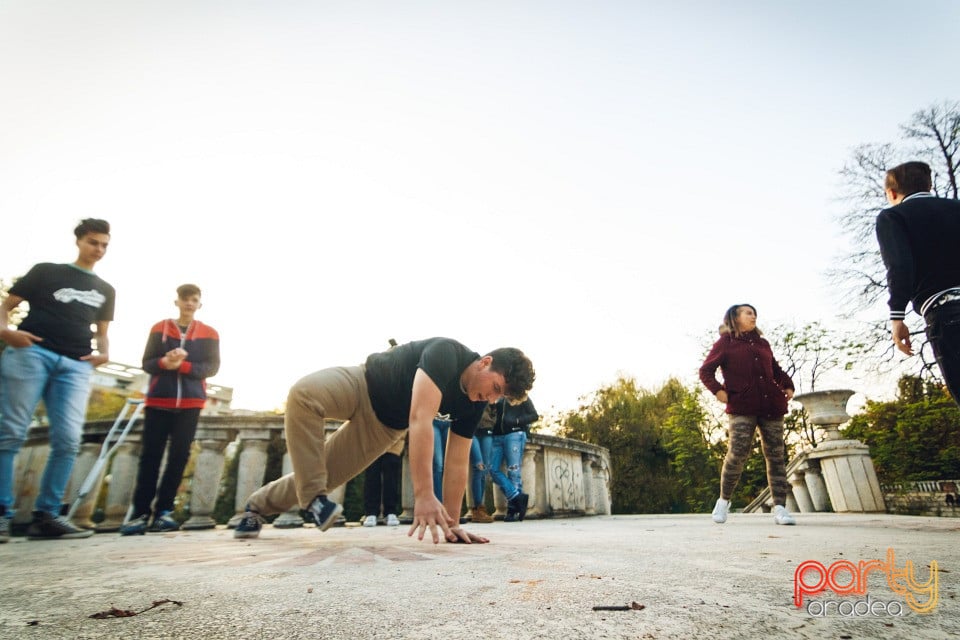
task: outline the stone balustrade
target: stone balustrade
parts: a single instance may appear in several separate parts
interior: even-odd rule
[[[238,455],[233,525],[243,511],[247,496],[263,484],[268,460],[268,446],[274,438],[283,438],[283,416],[260,416],[201,416],[195,440],[194,468],[189,495],[179,497],[189,501],[189,518],[183,525],[183,529],[207,529],[215,526],[214,511],[231,455]],[[578,441],[534,433],[528,439],[522,469],[524,491],[531,495],[527,518],[611,514],[609,452],[604,448]],[[109,465],[104,465],[98,481],[80,504],[73,505],[82,483],[94,468],[112,421],[86,423],[81,447],[64,500],[74,506],[73,519],[79,525],[102,531],[116,531],[126,518],[134,489],[139,457],[141,421],[115,450]],[[15,463],[14,527],[28,523],[49,449],[46,427],[32,427]],[[410,521],[413,513],[413,490],[408,457],[404,451],[401,520]],[[274,527],[300,527],[303,522],[296,508],[274,520]],[[496,515],[505,515],[506,503],[501,491],[495,490]],[[92,521],[98,498],[102,499],[103,519],[96,523]],[[343,503],[345,485],[329,492],[333,500]],[[289,453],[283,455],[283,474],[291,470]],[[331,434],[340,424],[332,421],[326,425]]]

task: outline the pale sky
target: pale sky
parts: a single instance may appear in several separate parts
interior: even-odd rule
[[[113,226],[111,247],[96,271],[118,290],[116,317],[110,329],[112,360],[138,365],[150,325],[174,314],[175,286],[191,281],[203,288],[202,318],[221,332],[222,368],[214,382],[234,387],[234,408],[271,409],[283,403],[290,383],[319,368],[356,364],[388,344],[441,335],[458,339],[481,354],[499,346],[519,346],[538,369],[532,399],[543,414],[577,407],[579,398],[625,373],[651,389],[673,375],[692,383],[702,358],[702,337],[715,329],[728,305],[748,301],[759,309],[760,326],[834,320],[836,300],[823,275],[843,247],[834,216],[840,211],[838,171],[858,143],[896,141],[899,125],[928,104],[954,98],[960,2],[773,1],[693,2],[173,2],[0,0],[0,277],[10,280],[38,262],[70,262],[77,256],[71,229],[84,217],[106,218]],[[862,391],[871,381],[846,379],[836,383]]]

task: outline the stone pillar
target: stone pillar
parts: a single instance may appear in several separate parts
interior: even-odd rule
[[[582,458],[585,505],[585,515],[596,515],[596,497],[594,493],[593,482],[594,482],[593,469],[595,458],[584,454]]]
[[[86,497],[78,505],[73,511],[73,505],[85,480],[92,470],[98,458],[101,445],[96,442],[83,442],[73,468],[70,481],[64,495],[64,502],[70,505],[73,512],[71,519],[76,525],[86,528],[94,528],[95,526],[91,519],[96,507],[96,502],[102,485],[103,473],[99,477]]]
[[[820,444],[809,456],[819,459],[830,502],[835,512],[859,512],[864,513],[885,512],[885,504],[882,491],[871,460],[868,446],[856,440],[832,440]]]
[[[303,526],[304,520],[300,513],[300,506],[297,504],[278,516],[273,522],[273,527],[282,529],[295,528],[299,528]],[[293,472],[292,463],[289,452],[285,452],[282,459],[282,464],[281,477]]]
[[[820,512],[828,511],[829,505],[829,501],[827,489],[820,468],[819,460],[808,460],[807,464],[807,468],[804,475],[804,479],[815,511]]]
[[[235,515],[231,517],[227,525],[228,528],[235,528],[245,512],[246,502],[250,495],[262,486],[267,463],[267,450],[269,442],[269,431],[257,431],[241,433],[239,460],[237,468],[237,476],[235,502]]]
[[[125,520],[131,507],[139,466],[139,457],[141,446],[140,439],[129,438],[117,446],[110,468],[109,482],[104,510],[105,519],[95,527],[98,532],[108,532],[117,531]]]
[[[544,516],[542,509],[544,502],[538,499],[539,494],[538,491],[537,459],[543,457],[540,453],[540,447],[530,445],[529,440],[523,454],[521,465],[521,475],[522,491],[529,495],[528,509],[525,518],[535,518]]]
[[[15,458],[14,465],[14,500],[13,507],[16,513],[13,519],[13,525],[26,524],[32,522],[32,512],[39,489],[41,479],[49,454],[49,447],[46,441],[34,443],[28,442],[20,450]]]
[[[409,455],[409,447],[407,447],[402,458],[401,483],[401,513],[397,515],[402,524],[410,524],[413,522],[414,510],[414,495],[411,474]]]
[[[792,493],[797,505],[797,511],[802,512],[812,512],[816,510],[812,501],[804,478],[805,474],[803,471],[792,473],[788,479],[793,489]]]
[[[212,516],[218,495],[225,462],[224,450],[227,444],[227,439],[225,434],[216,433],[198,441],[200,449],[195,462],[191,486],[190,517],[181,527],[186,530],[215,528],[216,522]]]
[[[595,497],[596,511],[598,515],[607,515],[611,514],[611,502],[609,482],[610,473],[608,467],[602,459],[595,469],[596,473],[593,484],[595,492]]]

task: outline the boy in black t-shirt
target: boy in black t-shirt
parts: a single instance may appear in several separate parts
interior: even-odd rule
[[[281,513],[299,504],[322,531],[332,526],[343,507],[327,499],[327,492],[356,476],[409,431],[409,450],[415,501],[413,523],[408,533],[422,540],[428,527],[436,544],[441,534],[449,542],[488,542],[483,538],[466,532],[457,525],[466,483],[471,440],[485,406],[501,397],[523,398],[532,386],[535,374],[530,360],[516,348],[499,348],[482,357],[453,339],[433,338],[404,344],[369,356],[363,366],[327,368],[299,380],[288,395],[285,417],[285,434],[294,472],[262,487],[248,498],[247,511],[236,528],[235,538],[249,538],[258,536],[264,515]],[[434,496],[432,472],[433,448],[433,418],[439,412],[450,416],[451,423],[444,477],[443,504]],[[326,440],[324,422],[328,418],[348,421]]]
[[[13,460],[24,441],[38,403],[42,398],[48,415],[50,452],[34,505],[33,520],[27,532],[30,539],[83,538],[94,532],[76,527],[66,517],[62,500],[80,444],[93,369],[109,360],[107,330],[114,313],[115,293],[113,287],[92,273],[94,266],[105,254],[110,238],[110,225],[104,220],[84,219],[74,231],[79,252],[77,260],[70,264],[39,263],[15,282],[0,307],[0,337],[7,345],[0,358],[0,542],[8,541],[13,508]],[[9,314],[23,301],[29,302],[29,312],[17,329],[8,328]],[[92,340],[96,341],[96,354],[92,347]]]

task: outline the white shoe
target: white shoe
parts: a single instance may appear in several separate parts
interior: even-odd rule
[[[731,501],[720,498],[717,501],[712,513],[712,518],[715,523],[722,524],[726,522]]]
[[[367,527],[375,527],[377,524],[377,515],[370,515],[365,517],[363,521],[362,526]]]
[[[796,520],[784,506],[780,505],[776,505],[773,510],[774,520],[777,525],[796,525]]]
[[[392,514],[387,514],[386,518],[386,522],[387,526],[396,527],[394,526],[399,526],[400,522],[397,516],[391,513]]]

